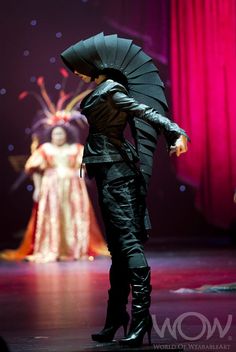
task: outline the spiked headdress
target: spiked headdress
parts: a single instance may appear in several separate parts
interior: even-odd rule
[[[78,93],[78,89],[75,94],[69,93],[65,93],[65,85],[68,75],[67,71],[61,67],[60,72],[63,78],[62,79],[61,89],[59,91],[59,96],[57,102],[53,103],[47,91],[45,86],[44,77],[38,77],[37,81],[37,85],[39,86],[41,95],[33,91],[24,91],[19,94],[19,101],[25,98],[29,95],[33,95],[41,105],[41,109],[38,113],[36,120],[32,123],[31,132],[35,139],[35,135],[39,141],[46,129],[49,129],[56,125],[64,125],[64,127],[71,125],[71,123],[75,121],[81,126],[85,123],[87,123],[83,115],[78,111],[78,107],[81,101],[86,95],[91,90],[88,90]]]

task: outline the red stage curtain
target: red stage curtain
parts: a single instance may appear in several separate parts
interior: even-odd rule
[[[173,103],[173,115],[177,123],[187,130],[192,140],[188,153],[177,160],[177,171],[180,178],[196,187],[196,204],[202,210],[209,222],[224,227],[228,227],[232,220],[236,218],[236,206],[233,202],[233,193],[236,186],[236,42],[236,0],[171,0],[171,64]]]

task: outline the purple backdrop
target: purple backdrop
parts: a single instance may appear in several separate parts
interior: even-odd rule
[[[62,65],[59,56],[60,52],[71,44],[81,39],[102,31],[106,33],[117,33],[122,36],[131,38],[139,45],[143,46],[144,50],[153,57],[160,70],[160,74],[166,85],[167,97],[171,106],[169,90],[170,86],[169,75],[169,0],[127,1],[121,0],[117,2],[92,0],[83,1],[73,0],[30,1],[24,0],[20,1],[12,0],[2,5],[0,26],[1,40],[0,112],[1,120],[1,171],[1,177],[2,201],[4,208],[2,231],[0,242],[6,242],[6,238],[14,239],[14,234],[26,225],[30,213],[32,192],[27,192],[28,180],[14,193],[10,195],[9,190],[17,175],[8,161],[9,155],[25,154],[29,153],[30,139],[25,132],[29,126],[38,108],[37,102],[32,98],[22,101],[18,101],[18,94],[23,90],[33,90],[37,89],[35,81],[38,76],[44,76],[46,81],[48,90],[53,99],[57,94],[56,84],[61,80],[59,69]],[[162,139],[156,154],[155,166],[148,199],[153,224],[152,241],[156,239],[160,242],[163,238],[165,243],[167,236],[187,237],[191,235],[197,235],[201,232],[210,233],[213,229],[208,226],[194,209],[193,202],[193,190],[187,185],[183,185],[176,178],[174,168],[168,158]],[[74,89],[78,83],[78,78],[71,75],[67,89]]]

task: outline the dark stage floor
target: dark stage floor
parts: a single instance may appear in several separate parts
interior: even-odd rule
[[[91,341],[90,334],[97,331],[103,326],[105,315],[108,283],[107,274],[110,262],[109,258],[97,258],[92,262],[87,261],[41,264],[0,262],[0,334],[7,343],[11,352],[41,352],[46,351],[53,352],[100,351],[127,351],[116,342],[102,345]],[[212,293],[192,290],[206,284],[212,285],[236,282],[236,251],[225,250],[198,250],[169,252],[149,253],[149,263],[152,267],[152,306],[151,311],[153,315],[154,327],[152,331],[152,346],[148,346],[145,336],[143,348],[137,350],[182,351],[236,351],[236,291]],[[169,317],[169,329],[165,328],[164,321],[168,325]],[[122,337],[122,329],[116,337]],[[191,290],[180,290],[183,287]]]

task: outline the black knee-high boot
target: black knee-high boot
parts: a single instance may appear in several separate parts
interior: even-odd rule
[[[117,330],[123,325],[125,336],[127,333],[127,328],[129,320],[129,315],[126,310],[126,306],[128,302],[128,298],[130,290],[130,286],[128,280],[127,274],[127,270],[122,270],[121,267],[117,267],[112,263],[110,270],[110,288],[108,291],[108,296],[107,311],[105,325],[102,331],[98,333],[92,335],[92,340],[100,342],[107,342],[112,341]]]
[[[153,325],[151,316],[149,312],[149,309],[151,301],[150,293],[152,288],[150,284],[150,267],[142,267],[129,269],[130,277],[130,281],[132,289],[132,319],[128,335],[119,341],[120,344],[132,347],[136,347],[142,345],[145,333],[148,333],[149,343],[151,345],[151,330]]]

